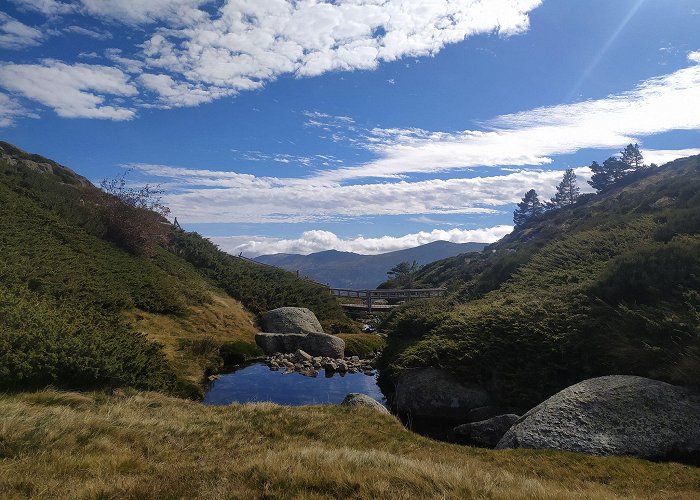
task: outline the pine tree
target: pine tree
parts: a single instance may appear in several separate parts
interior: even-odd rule
[[[643,157],[640,151],[638,144],[629,144],[621,153],[621,161],[629,166],[629,170],[638,170],[644,168]]]
[[[597,161],[593,161],[589,168],[592,172],[591,180],[587,182],[595,189],[599,192],[601,191],[611,184],[612,182],[611,178],[609,174]]]
[[[576,181],[576,176],[573,169],[567,169],[565,172],[562,180],[558,186],[555,195],[547,205],[551,208],[559,208],[565,206],[574,204],[580,194],[580,190]]]
[[[520,203],[519,202],[515,211],[514,210],[513,220],[516,227],[524,224],[528,221],[539,216],[544,212],[544,208],[539,199],[535,190],[531,188],[525,195]]]
[[[415,260],[411,262],[404,261],[394,266],[387,274],[391,279],[396,281],[397,285],[407,288],[412,288],[415,275],[420,268],[420,267]]]
[[[613,185],[625,176],[629,170],[629,165],[625,163],[620,159],[612,155],[601,165],[594,161],[591,165],[590,168],[593,173],[589,184],[599,192]]]

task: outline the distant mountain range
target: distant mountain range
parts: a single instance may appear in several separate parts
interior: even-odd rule
[[[415,260],[420,266],[446,258],[469,252],[479,252],[485,247],[486,243],[467,243],[459,244],[446,241],[437,241],[413,248],[376,255],[363,255],[351,252],[343,252],[332,250],[305,255],[293,254],[277,254],[260,256],[253,259],[259,262],[276,266],[299,274],[333,287],[365,289],[374,288],[387,279],[387,272],[398,263],[405,261],[411,262]]]

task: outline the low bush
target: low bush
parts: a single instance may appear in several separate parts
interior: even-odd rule
[[[263,351],[255,344],[241,341],[234,341],[230,342],[225,342],[219,347],[218,352],[225,366],[231,366],[245,363],[251,359],[264,355]]]
[[[138,388],[182,392],[182,388],[167,362],[159,345],[149,341],[142,335],[125,328],[116,317],[97,313],[47,299],[38,298],[26,289],[15,287],[0,289],[0,389],[10,390],[42,387],[50,384],[65,387],[132,386]]]
[[[269,310],[284,306],[299,307],[306,307],[313,311],[321,322],[330,326],[332,331],[334,325],[345,328],[349,321],[339,304],[326,287],[298,278],[295,274],[279,269],[250,262],[219,250],[213,243],[196,233],[174,230],[171,239],[171,251],[195,266],[202,275],[210,279],[230,295],[241,302],[253,314],[260,315]]]
[[[382,351],[386,345],[386,342],[384,338],[378,335],[372,334],[339,334],[338,337],[344,340],[345,344],[345,356],[357,356],[361,358],[366,358],[370,357],[376,353]]]

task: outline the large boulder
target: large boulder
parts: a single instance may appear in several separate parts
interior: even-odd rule
[[[700,394],[685,388],[641,377],[616,375],[589,379],[562,390],[525,414],[504,436],[498,444],[497,448],[545,448],[583,452],[598,455],[631,455],[639,457],[660,459],[667,458],[689,459],[694,462],[700,458]]]
[[[261,348],[266,355],[271,355],[277,353],[294,353],[299,350],[304,352],[311,356],[319,356],[337,358],[343,358],[345,345],[343,340],[336,336],[320,333],[314,333],[306,335],[300,334],[262,333],[258,333],[255,337],[256,344]]]
[[[510,428],[521,416],[514,414],[499,415],[482,421],[468,423],[458,426],[453,429],[453,435],[461,441],[465,441],[479,446],[493,448],[498,444],[500,440]]]
[[[267,355],[271,355],[277,353],[287,353],[294,352],[299,349],[302,341],[306,336],[301,334],[260,333],[257,333],[255,337],[255,342],[263,351]]]
[[[313,356],[319,356],[335,358],[344,358],[345,343],[341,338],[331,335],[323,333],[310,333],[301,340],[300,348]]]
[[[264,313],[261,319],[264,332],[289,334],[290,333],[300,334],[317,333],[323,333],[322,327],[313,312],[306,308],[294,307],[281,307]]]
[[[388,409],[383,405],[368,395],[356,393],[348,393],[344,399],[340,406],[365,407],[381,413],[389,413]]]
[[[454,420],[458,420],[464,422],[469,411],[473,409],[489,405],[490,401],[489,395],[479,386],[463,384],[456,380],[448,373],[439,369],[430,367],[404,372],[397,380],[394,402],[397,411],[419,418],[430,417]]]

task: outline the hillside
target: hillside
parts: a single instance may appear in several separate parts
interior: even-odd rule
[[[313,309],[326,326],[341,329],[349,322],[327,290],[299,279],[292,274],[243,261],[218,250],[213,244],[196,234],[176,230],[164,220],[157,223],[166,229],[167,241],[146,254],[136,254],[116,244],[101,212],[114,201],[82,177],[51,160],[24,152],[6,143],[0,143],[0,290],[0,390],[40,387],[50,384],[66,387],[129,386],[167,391],[185,395],[199,395],[204,372],[218,370],[222,362],[218,349],[225,343],[234,343],[242,354],[257,352],[254,342],[256,314],[284,305],[302,305]]]
[[[436,241],[417,247],[375,255],[363,255],[355,253],[332,250],[305,255],[291,254],[275,254],[256,257],[254,260],[279,267],[294,272],[298,271],[302,275],[322,283],[326,283],[333,287],[362,289],[375,288],[387,279],[387,271],[399,263],[416,261],[418,266],[456,255],[480,251],[487,245],[480,243],[467,243],[459,244],[446,241]]]
[[[503,406],[519,410],[526,409],[564,387],[590,377],[607,374],[635,374],[685,385],[700,385],[700,156],[675,161],[601,194],[583,196],[574,206],[549,212],[539,220],[533,220],[479,254],[462,255],[430,264],[418,273],[417,281],[426,286],[448,285],[452,296],[442,301],[414,303],[396,310],[384,325],[389,334],[390,347],[385,353],[385,383],[388,388],[402,371],[417,366],[444,366],[466,381],[477,382],[489,390]]]

